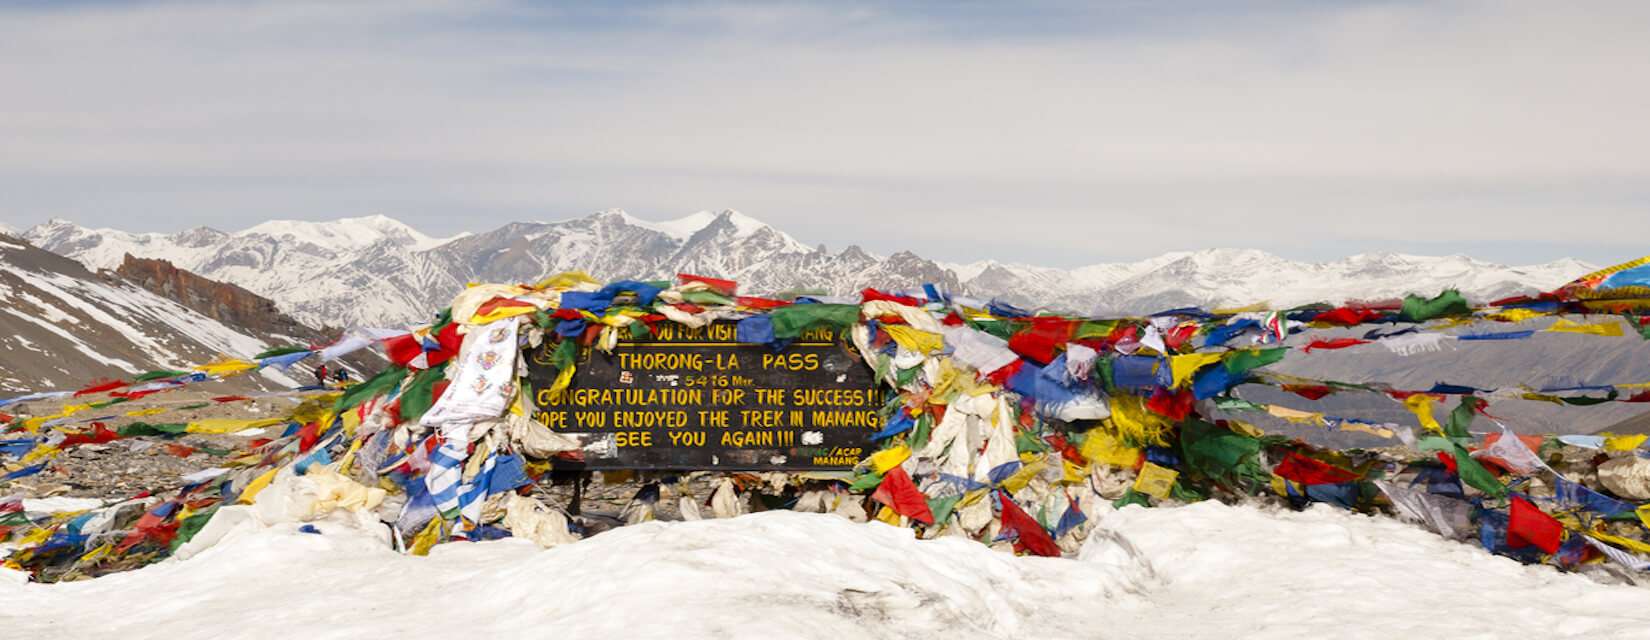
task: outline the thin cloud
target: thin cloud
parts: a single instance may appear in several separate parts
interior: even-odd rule
[[[1310,259],[1376,249],[1465,253],[1513,263],[1572,256],[1603,262],[1642,250],[1642,238],[1599,230],[1630,228],[1650,204],[1644,148],[1650,147],[1650,86],[1633,80],[1650,75],[1649,8],[1642,4],[1478,3],[1275,4],[1258,11],[1051,3],[1010,13],[985,5],[722,4],[549,8],[528,4],[431,1],[420,3],[158,3],[0,9],[0,134],[0,217],[17,227],[53,216],[128,228],[241,227],[268,217],[324,218],[382,211],[440,235],[515,219],[558,219],[613,205],[656,219],[708,208],[736,207],[807,240],[958,260],[986,258],[1069,265],[1209,246],[1247,246]]]

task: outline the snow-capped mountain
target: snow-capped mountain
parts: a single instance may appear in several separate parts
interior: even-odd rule
[[[1262,303],[1278,308],[1323,301],[1333,303],[1401,297],[1410,293],[1430,295],[1448,288],[1458,288],[1474,299],[1490,300],[1520,293],[1551,290],[1597,267],[1570,258],[1537,265],[1511,267],[1458,256],[1431,257],[1388,253],[1361,254],[1330,262],[1316,263],[1293,261],[1258,250],[1212,249],[1190,252],[1175,252],[1132,263],[1097,264],[1069,270],[988,262],[948,266],[961,275],[964,287],[971,292],[1000,296],[1006,301],[1105,314],[1140,313],[1189,306],[1212,308],[1241,306]]]
[[[907,251],[879,257],[854,245],[837,252],[810,246],[758,220],[734,211],[701,212],[671,221],[644,221],[616,209],[556,222],[517,222],[474,235],[434,239],[383,215],[318,222],[274,221],[231,233],[203,227],[173,234],[133,233],[54,221],[29,229],[25,236],[37,245],[101,268],[113,268],[126,253],[166,260],[206,277],[231,282],[273,299],[299,319],[316,326],[396,325],[420,321],[470,281],[532,281],[561,271],[584,271],[599,279],[668,278],[680,272],[739,280],[743,292],[762,295],[806,288],[844,295],[868,286],[903,289],[930,282],[946,290],[1028,306],[1084,313],[1144,313],[1182,306],[1225,307],[1265,302],[1277,306],[1434,293],[1453,286],[1479,300],[1553,288],[1595,267],[1572,259],[1515,268],[1460,256],[1430,257],[1385,253],[1360,255],[1325,263],[1294,262],[1262,251],[1225,249],[1170,253],[1137,262],[1097,264],[1071,269],[989,262],[942,264]]]
[[[7,302],[0,306],[0,390],[13,391],[73,388],[99,377],[121,377],[161,368],[183,368],[211,361],[222,355],[247,357],[276,344],[307,344],[307,339],[275,334],[258,336],[208,317],[113,274],[94,274],[78,262],[25,244],[20,238],[0,234],[0,298]],[[294,379],[276,370],[268,369],[246,379],[256,386],[293,386]]]

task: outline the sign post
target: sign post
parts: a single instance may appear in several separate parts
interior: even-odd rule
[[[555,432],[571,434],[595,434],[595,444],[585,448],[586,467],[592,469],[835,470],[851,468],[870,451],[870,436],[884,426],[879,410],[884,399],[870,368],[840,333],[827,327],[811,330],[782,348],[737,342],[734,322],[718,322],[698,329],[662,323],[651,337],[634,341],[620,341],[610,354],[581,347],[569,388],[553,394],[548,390],[557,373],[550,357],[557,345],[550,343],[527,351],[528,379],[535,391],[532,418]]]

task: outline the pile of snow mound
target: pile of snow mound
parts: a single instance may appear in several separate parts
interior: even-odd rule
[[[388,545],[391,541],[390,533],[372,510],[382,502],[386,493],[383,489],[363,486],[329,468],[311,467],[305,475],[297,475],[290,467],[281,469],[272,482],[258,493],[253,505],[221,507],[193,538],[176,549],[173,555],[179,560],[189,559],[235,535],[255,535],[264,529],[279,527],[292,531],[302,531],[306,522],[310,532],[325,534],[351,533]]]
[[[1117,532],[1134,542],[1168,584],[1151,595],[1152,607],[1135,612],[1145,617],[1126,621],[1114,618],[1111,637],[1246,637],[1320,639],[1327,638],[1491,637],[1650,637],[1650,611],[1643,606],[1646,591],[1636,587],[1599,584],[1583,576],[1556,572],[1547,567],[1526,566],[1476,547],[1457,543],[1391,518],[1357,515],[1320,504],[1301,512],[1229,506],[1212,500],[1177,508],[1101,510],[1096,526]]]
[[[341,527],[310,535],[291,525],[242,530],[194,557],[82,582],[19,585],[0,582],[0,621],[15,637],[320,638],[472,636],[476,637],[805,638],[1148,638],[1181,637],[1353,638],[1582,635],[1614,638],[1650,624],[1642,589],[1605,585],[1496,557],[1402,523],[1319,508],[1293,514],[1207,502],[1181,508],[1096,510],[1101,527],[1075,560],[1011,556],[959,537],[916,541],[911,531],[829,515],[776,511],[719,520],[644,523],[544,551],[525,539],[439,545],[423,558],[395,554],[370,533]],[[118,607],[117,616],[86,616],[86,605]]]

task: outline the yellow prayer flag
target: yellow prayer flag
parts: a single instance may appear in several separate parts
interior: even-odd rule
[[[536,284],[534,288],[543,289],[567,289],[583,284],[603,284],[582,271],[570,271],[557,274],[544,279]]]
[[[1578,323],[1565,318],[1560,318],[1552,325],[1543,331],[1548,332],[1576,333],[1603,336],[1613,336],[1618,337],[1624,335],[1621,322],[1614,319],[1590,323]]]
[[[1630,538],[1617,536],[1595,530],[1585,532],[1587,536],[1641,553],[1650,553],[1650,544]]]
[[[40,544],[51,537],[52,534],[56,531],[57,527],[53,526],[38,527],[18,540],[18,546],[24,548],[35,546]]]
[[[929,354],[941,350],[944,344],[941,334],[921,330],[907,325],[900,325],[888,324],[881,327],[901,348],[918,353]]]
[[[1264,431],[1253,425],[1243,421],[1232,419],[1228,419],[1228,426],[1235,432],[1255,438],[1259,438],[1265,435]]]
[[[530,314],[539,310],[530,303],[518,305],[501,305],[485,313],[477,313],[465,324],[478,325],[485,325],[501,319]]]
[[[1321,423],[1322,414],[1312,412],[1304,411],[1278,405],[1266,405],[1269,414],[1286,420],[1295,423]]]
[[[280,468],[279,467],[269,469],[251,481],[241,493],[237,501],[242,504],[253,504],[258,494],[272,482]]]
[[[197,366],[195,370],[212,376],[227,377],[237,375],[258,368],[258,363],[245,360],[231,358],[228,358]]]
[[[1513,323],[1521,322],[1535,318],[1547,316],[1549,313],[1542,312],[1521,308],[1516,308],[1512,309],[1507,309],[1488,316],[1490,318],[1499,321]]]
[[[1142,467],[1133,486],[1134,491],[1147,495],[1160,500],[1167,498],[1178,475],[1177,471],[1159,466],[1150,462],[1145,462]]]
[[[1647,439],[1650,439],[1650,434],[1631,435],[1611,436],[1605,439],[1604,448],[1609,451],[1632,451],[1641,447]]]
[[[1032,479],[1042,472],[1046,465],[1044,461],[1040,459],[1031,463],[1023,465],[1019,470],[1003,481],[1002,487],[1012,494],[1018,492],[1030,483]]]
[[[366,439],[356,439],[352,443],[345,455],[341,458],[337,466],[337,474],[348,476],[357,453]]]
[[[901,464],[911,456],[911,450],[909,446],[902,444],[901,445],[874,453],[870,457],[875,472],[881,474]]]
[[[1224,354],[1221,353],[1192,353],[1194,354],[1175,355],[1170,358],[1171,375],[1173,388],[1182,388],[1198,370],[1213,363],[1219,362]]]
[[[1340,425],[1340,430],[1345,431],[1353,431],[1365,433],[1387,439],[1391,439],[1395,437],[1394,432],[1389,429],[1375,426],[1360,422],[1348,421],[1342,421]]]
[[[1414,394],[1405,399],[1404,403],[1409,410],[1416,415],[1422,427],[1430,432],[1442,434],[1443,429],[1433,416],[1432,409],[1433,398],[1426,394]]]
[[[1116,428],[1119,435],[1132,442],[1147,444],[1164,442],[1163,436],[1172,427],[1166,419],[1147,409],[1142,398],[1134,395],[1120,394],[1112,396],[1110,405],[1111,411],[1110,421]]]
[[[78,561],[82,563],[89,563],[107,555],[113,550],[113,544],[107,542],[82,555]]]
[[[1062,460],[1063,474],[1061,481],[1062,484],[1081,484],[1086,483],[1089,471],[1087,466],[1080,466],[1069,460]]]
[[[417,534],[408,546],[409,554],[417,556],[427,556],[430,549],[440,542],[442,537],[444,522],[441,517],[431,518],[429,523]]]
[[[43,459],[55,457],[61,451],[58,447],[53,445],[41,444],[33,448],[18,461],[24,465],[28,465]]]
[[[187,423],[186,432],[205,434],[227,434],[249,429],[272,426],[286,422],[286,418],[239,419],[223,418],[205,418]]]
[[[1088,430],[1079,451],[1084,458],[1092,462],[1105,464],[1116,467],[1133,468],[1140,458],[1141,450],[1124,446],[1121,440],[1097,427]]]

